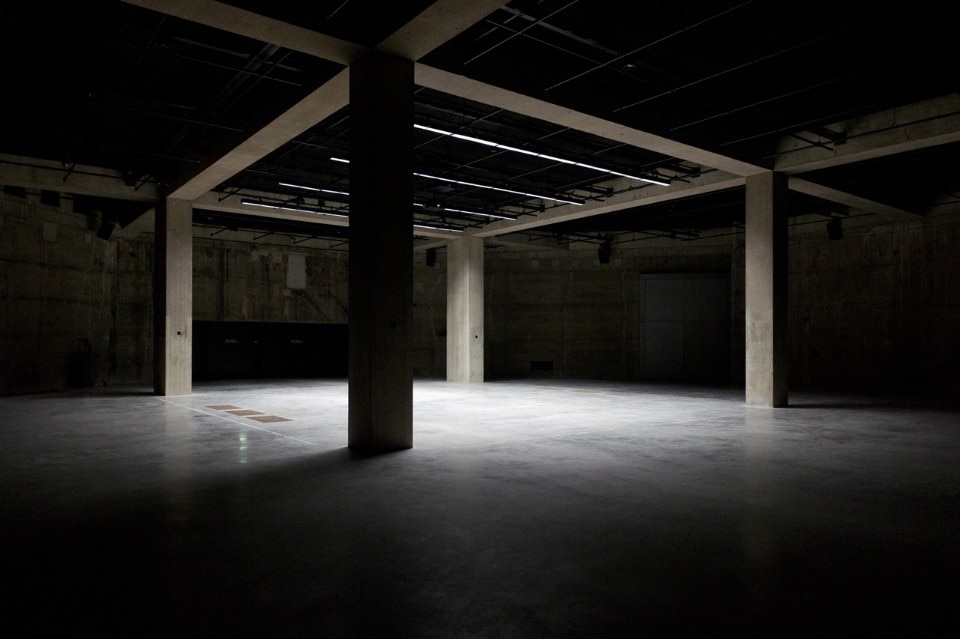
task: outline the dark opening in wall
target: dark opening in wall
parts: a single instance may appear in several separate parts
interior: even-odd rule
[[[58,208],[60,205],[60,193],[56,191],[45,190],[41,190],[40,195],[40,202],[45,205]]]
[[[261,322],[195,321],[193,339],[193,376],[198,380],[284,378],[347,377],[347,353],[348,333],[346,324],[329,324]]]
[[[535,360],[530,362],[530,373],[545,372],[552,372],[554,368],[554,364],[553,361]]]
[[[22,198],[26,198],[26,189],[23,187],[7,186],[3,186],[3,193],[12,196]]]

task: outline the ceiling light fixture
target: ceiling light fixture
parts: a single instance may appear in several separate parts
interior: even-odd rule
[[[349,192],[334,190],[313,187],[283,182],[279,182],[278,185],[317,192],[349,196]]]
[[[533,151],[489,141],[478,138],[418,124],[414,124],[414,128],[462,140],[476,143],[507,151],[515,152],[552,161],[597,171],[617,176],[661,186],[670,186],[670,182],[664,178],[657,178],[636,176],[609,169]]]
[[[441,207],[441,210],[446,211],[485,217],[498,219],[511,220],[516,220],[518,216],[495,213],[489,213],[477,211],[465,210],[451,208]]]
[[[585,202],[571,199],[566,199],[549,196],[510,189],[447,178],[426,174],[418,173],[414,173],[415,176],[430,179],[479,188],[487,189],[530,197],[540,199],[544,199],[561,203],[582,206]]]
[[[463,233],[463,229],[459,229],[450,227],[446,227],[436,226],[416,223],[412,226],[419,228],[434,230]]]

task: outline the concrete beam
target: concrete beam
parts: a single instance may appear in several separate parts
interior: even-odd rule
[[[487,238],[486,246],[493,249],[504,247],[509,250],[541,251],[546,250],[565,251],[569,248],[567,244],[561,245],[554,239],[550,238],[540,238],[530,237],[523,239],[524,235],[520,234],[515,238],[509,238],[509,236],[498,236],[494,238]]]
[[[241,199],[245,197],[262,197],[281,200],[289,196],[273,193],[256,191],[227,196],[221,200],[222,195],[215,192],[208,192],[194,200],[194,208],[204,210],[273,219],[286,220],[314,224],[344,227],[349,226],[349,218],[326,216],[317,213],[265,208],[242,204]]]
[[[272,122],[173,191],[170,196],[178,199],[195,200],[313,126],[336,112],[348,104],[349,71],[345,69]]]
[[[158,199],[158,187],[154,184],[144,184],[139,189],[125,184],[123,175],[119,171],[88,165],[76,165],[69,169],[65,167],[59,161],[8,154],[0,154],[0,184],[34,189],[131,201],[154,202]]]
[[[307,29],[213,0],[122,0],[125,2],[161,13],[307,54],[320,58],[347,65],[366,49],[362,46],[344,41]]]
[[[788,180],[788,188],[794,191],[861,210],[867,212],[893,216],[899,219],[915,219],[918,215],[909,211],[817,184],[791,175]]]
[[[348,66],[368,48],[345,41],[311,30],[213,0],[122,0],[128,3],[165,14],[289,49]],[[505,0],[475,0],[469,3],[458,0],[438,0],[375,48],[380,51],[410,60],[417,60],[454,37],[506,3]]]
[[[310,224],[326,225],[344,227],[349,227],[349,218],[330,216],[314,213],[265,208],[242,204],[240,200],[244,197],[253,197],[260,196],[276,199],[284,199],[285,195],[259,191],[227,196],[221,200],[219,193],[209,192],[194,200],[194,208],[212,211],[274,219],[288,220]],[[413,228],[414,236],[442,239],[444,240],[463,237],[462,233],[451,231],[417,228]]]
[[[526,230],[557,223],[576,220],[635,207],[656,204],[687,197],[743,186],[745,178],[716,171],[707,173],[686,183],[676,182],[669,187],[651,187],[617,193],[601,202],[592,201],[582,206],[565,205],[548,210],[534,217],[526,217],[518,220],[500,221],[486,226],[479,230],[468,232],[468,235],[476,237],[489,237]],[[617,188],[623,188],[629,183],[622,179],[615,182]]]
[[[775,170],[783,173],[794,174],[832,167],[960,141],[960,93],[880,112],[828,127],[846,133],[846,142],[829,148],[812,147],[793,138],[785,139],[778,148]]]
[[[416,68],[416,84],[461,97],[568,128],[592,134],[605,139],[645,149],[705,166],[714,168],[739,176],[746,176],[764,173],[769,169],[669,139],[511,91],[463,76],[417,63]]]
[[[744,177],[766,173],[768,168],[696,147],[429,66],[415,64],[415,83],[426,87],[597,136]],[[881,123],[896,117],[911,119],[913,130],[894,139],[876,139],[865,145],[860,139],[862,127],[879,127],[873,116],[861,119],[847,130],[848,142],[831,150],[782,148],[775,169],[785,173],[798,173],[960,139],[960,105],[939,99],[879,116]],[[364,48],[211,0],[124,0],[137,5],[348,65],[362,52]],[[189,199],[198,197],[347,104],[346,71],[171,194],[175,197]],[[439,0],[382,43],[378,49],[412,60],[418,59],[504,4],[499,0],[465,3],[454,0]],[[854,200],[871,210],[896,210],[878,203],[806,182],[796,190],[817,191],[819,197],[847,205]],[[313,102],[321,102],[317,110]]]
[[[377,46],[377,50],[409,60],[416,61],[453,38],[500,7],[506,4],[506,0],[471,0],[467,2],[460,0],[437,0],[407,24]]]
[[[172,192],[170,196],[179,199],[196,199],[348,104],[349,73],[344,70],[265,127]],[[163,13],[347,65],[352,63],[366,48],[212,0],[126,0],[131,3]],[[454,36],[503,4],[502,0],[465,3],[454,0],[439,0],[383,42],[383,48],[416,57],[400,56],[412,60],[420,57]]]

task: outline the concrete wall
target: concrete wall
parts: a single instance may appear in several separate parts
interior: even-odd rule
[[[844,240],[829,241],[824,221],[790,228],[791,385],[874,389],[907,388],[960,393],[960,213],[954,205],[924,218],[882,224],[870,217],[847,220]],[[0,394],[43,391],[75,386],[151,382],[153,234],[147,233],[100,239],[87,216],[74,213],[67,197],[57,207],[41,203],[36,193],[21,197],[0,194]],[[655,240],[615,246],[610,263],[600,265],[595,244],[565,249],[515,250],[505,246],[486,249],[486,365],[487,379],[534,376],[610,379],[642,379],[641,279],[655,273],[730,273],[731,294],[731,380],[743,382],[743,235],[691,242]],[[223,233],[197,228],[194,243],[194,317],[199,320],[346,323],[347,253],[280,240],[252,242],[253,234]],[[414,254],[413,362],[415,376],[441,378],[445,375],[446,255],[441,248],[432,267],[427,265],[424,252]],[[531,370],[531,362],[552,362],[552,370]]]
[[[201,235],[194,238],[194,320],[347,323],[347,252],[342,250],[319,250],[291,245],[281,245],[205,237]]]
[[[412,352],[413,375],[418,378],[444,378],[446,362],[446,275],[447,271],[446,252],[438,249],[433,267],[427,265],[425,252],[414,252],[414,268]]]
[[[109,381],[134,381],[151,372],[151,317],[150,294],[151,250],[141,244],[105,240],[97,237],[89,216],[72,213],[72,200],[63,197],[58,207],[42,204],[35,193],[20,197],[0,193],[0,350],[3,362],[0,372],[0,393],[9,394],[105,384]]]
[[[955,210],[905,222],[873,226],[848,224],[842,240],[830,241],[822,224],[797,227],[791,235],[790,278],[790,305],[791,377],[797,385],[875,389],[904,389],[960,393],[960,213]]]
[[[488,379],[536,376],[605,379],[637,379],[645,376],[642,369],[644,337],[641,324],[643,314],[642,277],[654,273],[664,274],[730,272],[731,241],[728,237],[710,242],[690,243],[669,240],[640,242],[633,247],[614,245],[612,258],[605,265],[599,262],[596,245],[565,250],[519,251],[488,249],[485,286],[486,306],[486,367]]]

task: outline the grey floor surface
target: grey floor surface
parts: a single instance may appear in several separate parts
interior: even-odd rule
[[[774,637],[959,637],[960,629],[960,414],[955,403],[793,392],[789,409],[746,408],[741,391],[664,385],[528,381],[462,385],[433,381],[415,383],[414,449],[375,456],[355,455],[346,448],[347,389],[345,381],[290,381],[200,384],[190,397],[159,398],[138,387],[0,399],[0,501],[6,628],[25,622],[23,637],[91,631],[100,636],[529,637],[757,636]]]

